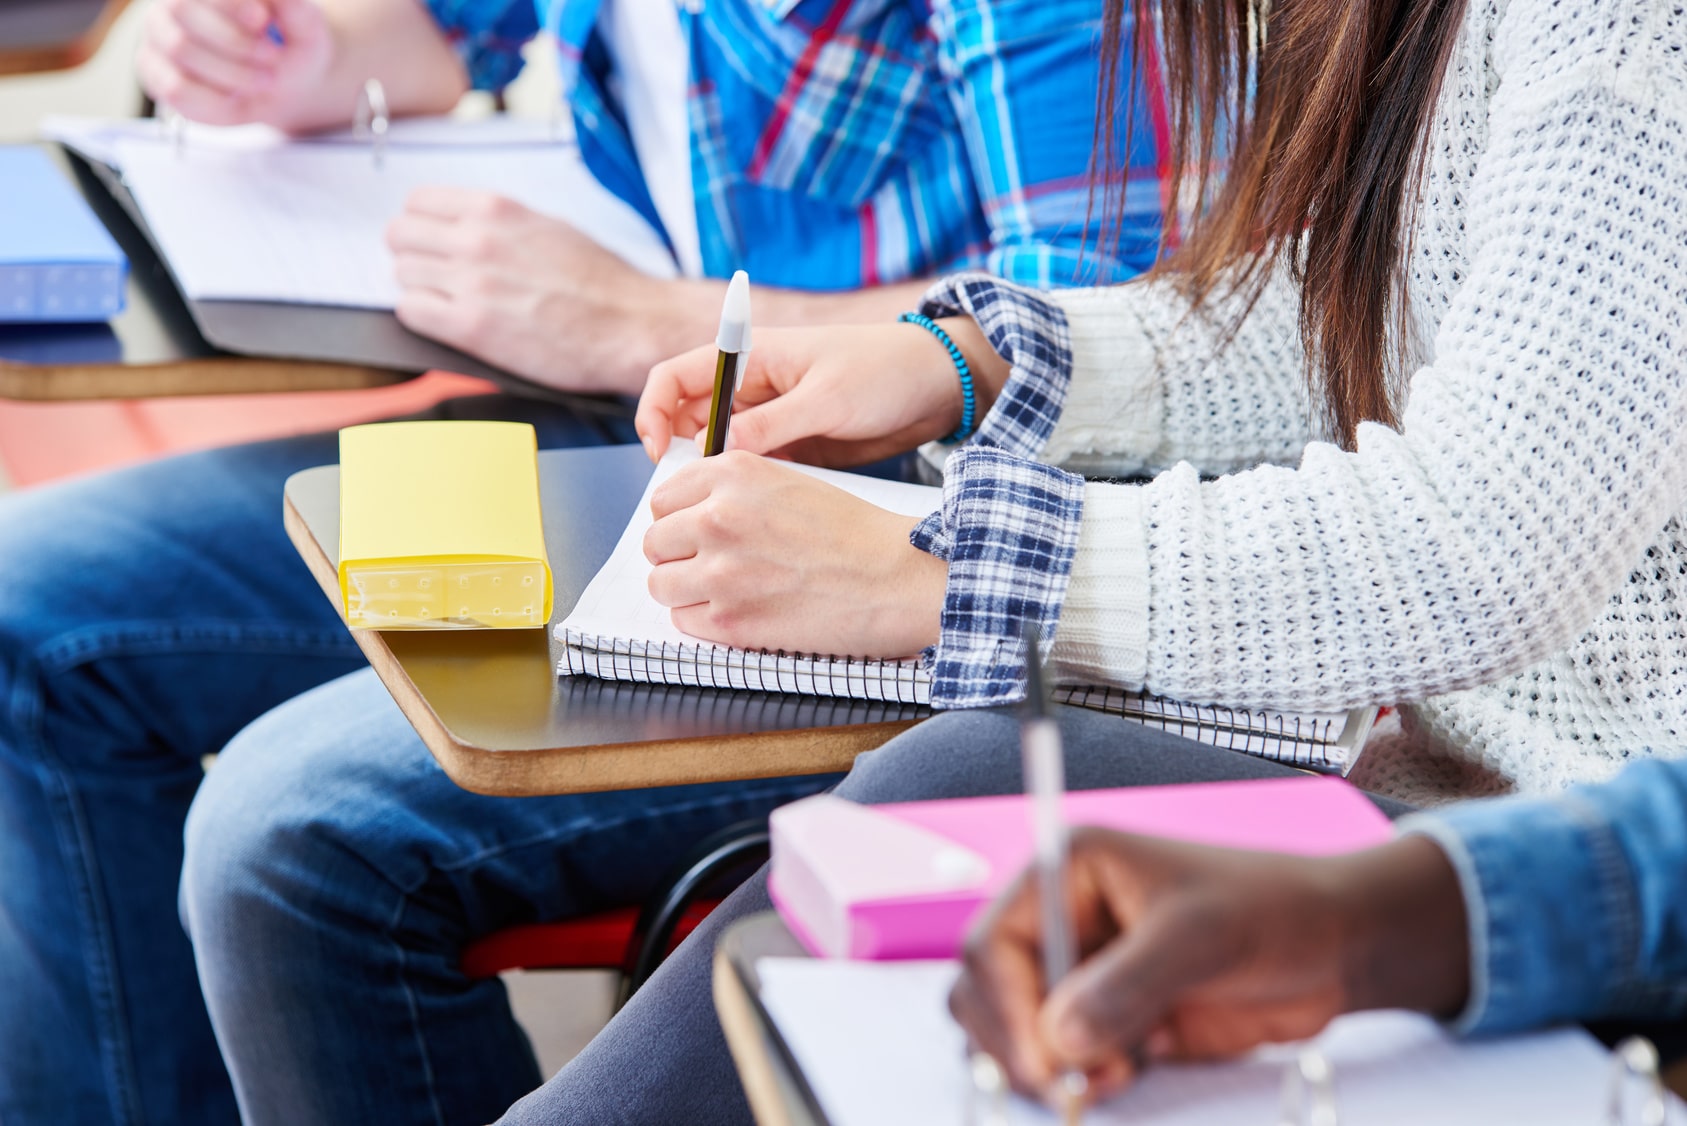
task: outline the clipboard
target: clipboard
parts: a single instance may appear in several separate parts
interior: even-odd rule
[[[390,371],[401,378],[439,369],[482,378],[513,394],[561,403],[591,413],[630,418],[633,404],[617,397],[581,395],[558,391],[489,365],[463,352],[412,333],[390,311],[266,302],[193,300],[184,296],[133,198],[115,170],[54,143],[49,147],[70,169],[80,191],[130,259],[133,278],[148,289],[168,333],[169,346],[180,351],[179,358],[196,358],[224,353],[280,360],[349,364]],[[124,354],[109,328],[105,333],[43,336],[36,346],[37,353],[47,356],[67,346],[117,363]],[[9,348],[10,358],[38,363],[33,353]]]
[[[757,964],[764,959],[808,959],[810,955],[772,911],[741,919],[723,933],[714,957],[713,992],[719,1017],[758,1126],[835,1126],[762,999],[762,977]],[[1607,1077],[1608,1089],[1596,1092],[1607,1113],[1586,1126],[1628,1126],[1649,1121],[1644,1112],[1654,1093],[1662,1094],[1657,1073],[1664,1071],[1667,1086],[1679,1092],[1683,1085],[1679,1064],[1687,1054],[1684,1025],[1611,1022],[1586,1026],[1594,1037],[1612,1050]],[[1367,1126],[1340,1114],[1340,1068],[1301,1052],[1283,1072],[1279,1115],[1263,1115],[1260,1126]],[[992,1126],[987,1096],[968,1109],[976,1126]],[[1672,1111],[1668,1121],[1675,1122],[1680,1111]]]

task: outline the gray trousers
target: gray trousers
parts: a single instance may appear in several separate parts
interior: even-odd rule
[[[614,1124],[709,1126],[750,1126],[753,1121],[716,1017],[711,992],[712,952],[723,929],[739,918],[770,909],[765,868],[725,900],[581,1054],[551,1080],[511,1108],[501,1122],[510,1126],[610,1126]],[[941,714],[858,759],[835,793],[867,804],[1009,793],[1023,791],[1017,717],[1007,711],[963,711]],[[1279,777],[1297,772],[1272,762],[1208,746],[1091,711],[1065,707],[1058,710],[1065,741],[1067,783],[1071,790]],[[1394,817],[1407,810],[1401,804],[1375,797],[1383,811]]]

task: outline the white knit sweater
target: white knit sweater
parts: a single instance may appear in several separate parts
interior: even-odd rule
[[[1088,484],[1080,543],[1054,649],[1068,678],[1138,684],[1176,698],[1320,710],[1398,701],[1420,743],[1454,756],[1461,787],[1483,774],[1534,792],[1609,775],[1632,755],[1687,753],[1687,6],[1675,0],[1472,0],[1433,122],[1406,294],[1418,346],[1398,431],[1367,423],[1352,454],[1321,441],[1304,369],[1292,290],[1275,280],[1228,347],[1217,349],[1227,310],[1194,316],[1157,282],[1052,295],[1068,314],[1075,363],[1067,407],[1043,459],[1093,474],[1161,474],[1148,486]]]

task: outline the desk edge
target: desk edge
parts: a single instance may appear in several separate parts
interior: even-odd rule
[[[56,44],[47,44],[8,52],[0,51],[0,77],[14,77],[46,74],[75,68],[90,60],[103,45],[111,29],[129,4],[131,0],[108,0],[93,23],[75,38]]]
[[[69,401],[119,398],[130,399],[210,395],[286,393],[372,389],[413,379],[411,374],[356,365],[274,360],[230,355],[170,361],[153,364],[93,363],[33,365],[0,360],[0,398],[21,401]]]
[[[848,771],[856,756],[876,747],[920,721],[909,720],[809,729],[799,738],[789,731],[728,736],[698,736],[640,743],[638,757],[626,756],[624,746],[582,746],[498,752],[463,741],[450,732],[410,680],[378,631],[352,630],[351,634],[393,699],[452,781],[463,789],[488,796],[525,796],[596,792],[730,780],[743,780]],[[340,605],[338,574],[289,496],[285,495],[282,520],[290,540],[333,605]],[[738,764],[730,772],[698,768],[698,747],[712,743]],[[694,764],[675,770],[676,761]]]

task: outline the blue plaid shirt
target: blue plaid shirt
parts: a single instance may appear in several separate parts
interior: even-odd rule
[[[1036,287],[1123,281],[1151,264],[1160,243],[1162,101],[1154,74],[1147,74],[1130,133],[1122,238],[1109,256],[1086,250],[1100,226],[1087,216],[1101,7],[1095,0],[701,0],[678,9],[690,54],[691,154],[704,273],[722,278],[743,267],[761,284],[820,290],[853,289],[975,267]],[[614,88],[611,60],[596,30],[600,0],[426,0],[437,19],[457,44],[477,88],[498,89],[519,73],[521,45],[543,30],[558,43],[565,96],[572,107],[584,160],[599,179],[661,230]],[[1128,123],[1119,122],[1121,152]]]

